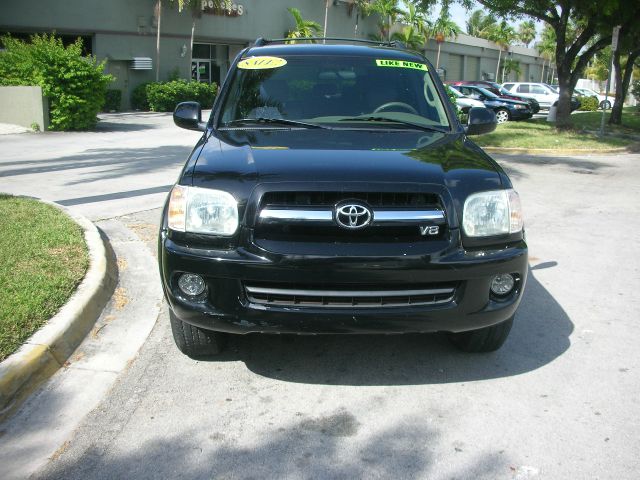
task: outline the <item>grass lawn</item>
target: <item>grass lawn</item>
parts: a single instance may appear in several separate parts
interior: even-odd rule
[[[498,125],[494,132],[474,138],[474,142],[481,146],[498,147],[550,149],[571,149],[600,150],[628,146],[639,141],[627,138],[621,138],[609,135],[602,138],[586,131],[596,131],[600,129],[601,112],[579,112],[572,115],[574,129],[567,131],[556,131],[554,124],[548,122],[544,119],[534,119],[523,121],[508,122]],[[623,125],[612,127],[605,123],[606,133],[618,133],[640,135],[640,111],[634,107],[628,107],[623,110]],[[607,122],[609,114],[607,113],[605,118]]]
[[[89,261],[82,229],[58,209],[34,200],[0,194],[0,250],[3,256],[0,267],[0,362],[12,353],[33,333],[57,312],[73,293],[85,274]]]

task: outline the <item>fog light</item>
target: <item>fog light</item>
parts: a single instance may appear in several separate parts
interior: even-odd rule
[[[192,296],[197,296],[203,293],[205,289],[205,283],[202,277],[198,275],[189,273],[185,273],[180,276],[178,281],[178,285],[181,291],[187,295]]]
[[[500,274],[492,278],[490,289],[495,295],[502,296],[506,295],[512,291],[515,285],[515,279],[513,275],[509,274]]]

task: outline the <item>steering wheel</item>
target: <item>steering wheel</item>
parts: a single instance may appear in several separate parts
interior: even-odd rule
[[[416,109],[410,105],[406,103],[402,102],[389,102],[384,104],[377,107],[372,113],[378,113],[392,107],[399,107],[408,111],[411,113],[418,115],[418,113]]]

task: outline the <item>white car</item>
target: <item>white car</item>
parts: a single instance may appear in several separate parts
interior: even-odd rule
[[[533,98],[538,101],[541,109],[548,109],[553,105],[557,103],[559,96],[551,87],[541,83],[505,83],[501,86],[510,92],[529,98]]]
[[[464,95],[460,92],[454,88],[448,88],[456,97],[456,104],[463,113],[467,113],[470,108],[475,107],[485,107],[484,103],[478,100],[475,100]]]
[[[591,89],[587,88],[575,88],[574,90],[579,93],[585,96],[597,98],[599,104],[599,108],[605,108],[606,104],[606,109],[611,109],[611,101],[603,95],[602,95]]]

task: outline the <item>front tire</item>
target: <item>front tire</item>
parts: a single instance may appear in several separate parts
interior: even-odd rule
[[[498,109],[496,112],[496,119],[498,124],[504,123],[508,121],[510,117],[508,110],[502,109]]]
[[[452,344],[460,350],[471,353],[484,353],[498,350],[506,340],[512,327],[514,316],[505,321],[496,325],[475,330],[457,333],[449,333],[449,339]]]
[[[172,332],[174,340],[179,350],[185,355],[194,358],[217,355],[223,350],[226,337],[226,333],[208,331],[181,321],[171,310],[169,313]]]

